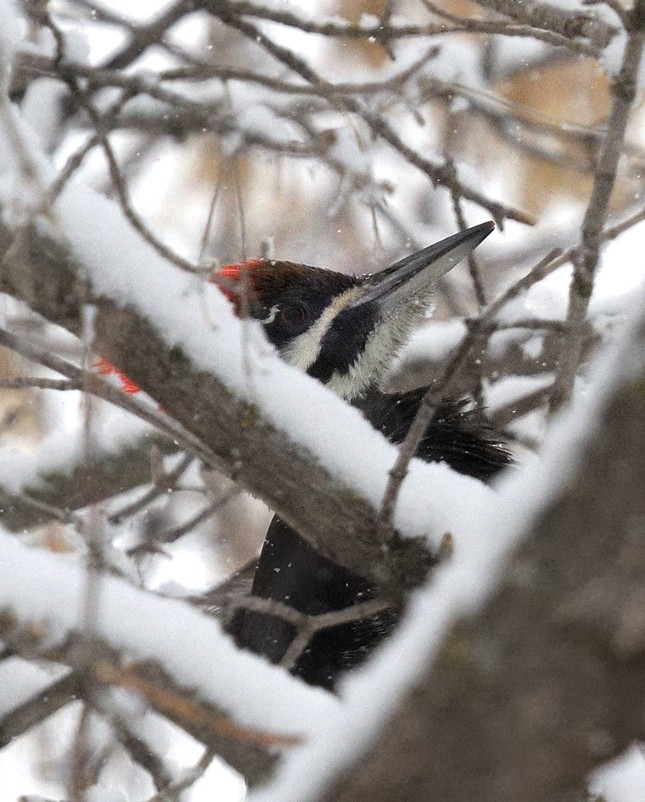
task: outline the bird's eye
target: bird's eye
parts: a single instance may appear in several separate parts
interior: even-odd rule
[[[309,318],[309,313],[307,307],[300,303],[289,303],[282,306],[279,311],[279,320],[285,329],[292,331],[304,328],[308,322]]]

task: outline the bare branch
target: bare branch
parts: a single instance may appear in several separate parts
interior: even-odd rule
[[[177,482],[193,462],[194,458],[190,455],[184,455],[175,468],[168,473],[165,473],[155,479],[151,488],[138,499],[112,512],[109,518],[110,523],[117,524],[121,522],[126,518],[131,516],[139,512],[162,495],[175,488]]]
[[[149,799],[148,802],[167,802],[174,799],[179,800],[182,792],[188,789],[201,778],[212,762],[216,754],[212,750],[206,749],[202,756],[192,769],[186,771],[181,779],[160,791]]]
[[[550,407],[553,412],[570,399],[582,349],[582,325],[586,317],[589,303],[593,291],[595,274],[598,264],[603,227],[607,216],[610,197],[615,183],[619,160],[629,116],[636,94],[636,83],[642,59],[645,34],[641,27],[635,27],[629,34],[620,71],[612,86],[613,101],[605,138],[601,151],[592,191],[583,222],[580,250],[574,262],[574,275],[570,286],[567,319],[571,328],[566,348],[563,352],[559,369],[556,375]]]
[[[454,176],[446,165],[436,164],[420,154],[404,142],[382,116],[372,112],[359,101],[349,97],[337,99],[337,105],[358,115],[369,127],[375,135],[384,139],[408,162],[423,172],[433,183],[455,189],[463,198],[474,202],[486,209],[500,226],[508,219],[531,224],[531,218],[523,212],[497,202],[492,202],[480,192],[456,182]],[[264,48],[277,59],[312,84],[324,85],[325,81],[299,56],[286,48],[276,43],[252,24],[242,21],[228,10],[219,9],[217,13],[227,23]]]
[[[536,0],[524,0],[521,4],[512,0],[477,0],[478,4],[525,24],[557,33],[566,38],[584,37],[589,39],[596,47],[603,48],[608,45],[617,32],[616,28],[608,25],[597,16],[592,14],[576,13],[561,8],[554,4],[540,2]]]
[[[83,680],[81,673],[76,671],[70,671],[64,677],[49,685],[25,702],[4,715],[0,721],[0,748],[4,747],[14,739],[36,726],[68,704],[77,699],[82,692]]]

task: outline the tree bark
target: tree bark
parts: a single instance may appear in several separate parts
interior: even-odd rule
[[[215,467],[224,470],[247,490],[263,498],[290,526],[307,538],[318,551],[338,563],[373,580],[394,598],[423,581],[434,559],[423,539],[393,537],[389,550],[383,550],[373,536],[378,518],[374,508],[334,476],[306,448],[290,440],[288,435],[262,418],[262,410],[238,398],[216,377],[196,369],[187,354],[168,346],[153,322],[99,294],[80,276],[88,274],[62,243],[47,237],[35,227],[15,233],[0,222],[0,254],[4,254],[0,272],[0,290],[26,302],[37,313],[77,335],[81,333],[81,311],[84,304],[92,304],[96,311],[94,347],[160,403],[166,413],[200,440],[206,453],[211,452]],[[98,231],[97,250],[101,245]]]
[[[617,384],[601,411],[597,427],[587,433],[578,470],[534,522],[528,539],[517,549],[494,596],[477,615],[456,625],[436,661],[409,691],[366,755],[343,774],[323,798],[328,802],[398,802],[426,800],[496,802],[552,802],[577,798],[588,771],[645,735],[645,535],[645,372],[642,365],[638,374]],[[640,359],[645,350],[645,325],[633,338],[631,354]]]

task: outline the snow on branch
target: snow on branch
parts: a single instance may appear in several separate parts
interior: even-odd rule
[[[555,3],[545,3],[534,0],[524,0],[520,3],[510,0],[477,0],[478,4],[523,23],[559,34],[566,38],[584,37],[600,48],[606,47],[618,32],[617,26],[608,23],[603,17],[607,15],[596,10],[572,11]]]
[[[143,696],[153,707],[208,744],[216,746],[219,753],[235,765],[246,748],[288,746],[304,738],[321,715],[328,716],[338,702],[323,690],[313,689],[253,655],[238,650],[215,621],[178,600],[162,598],[133,587],[120,579],[102,575],[100,587],[101,604],[91,632],[82,629],[87,580],[86,568],[73,557],[54,554],[20,544],[13,536],[0,532],[0,627],[2,639],[20,654],[45,657],[78,669],[88,670],[93,680],[125,688]]]
[[[283,363],[268,347],[255,323],[240,323],[216,288],[178,272],[130,227],[116,204],[77,184],[69,184],[54,205],[54,229],[39,224],[13,231],[5,224],[0,227],[0,251],[12,254],[5,262],[0,287],[51,321],[79,335],[83,305],[91,304],[97,309],[95,349],[123,370],[205,447],[217,468],[223,465],[243,486],[264,498],[277,512],[322,551],[348,567],[371,572],[385,586],[410,587],[422,580],[433,555],[421,538],[431,536],[435,545],[455,524],[448,511],[463,508],[464,497],[474,505],[487,492],[478,481],[455,475],[443,466],[416,463],[403,488],[394,526],[408,537],[385,555],[371,538],[395,450],[359,414],[319,384]],[[329,437],[328,419],[334,418],[336,437]]]
[[[75,442],[80,446],[81,432],[59,431],[39,443],[36,454],[28,455],[7,447],[0,450],[0,496],[3,500],[2,524],[11,531],[20,531],[37,526],[51,519],[53,508],[67,514],[151,481],[151,448],[157,448],[160,454],[176,453],[177,448],[167,437],[159,434],[148,426],[143,429],[131,415],[121,428],[121,434],[127,436],[119,441],[113,438],[120,419],[110,418],[110,439],[94,455],[94,479],[91,484],[83,480],[87,468],[79,449],[74,448]]]
[[[416,786],[405,798],[441,799],[450,802],[472,799],[497,800],[502,775],[508,798],[537,802],[560,798],[583,785],[585,776],[598,765],[644,737],[643,590],[645,563],[642,534],[645,506],[642,485],[644,458],[645,297],[641,291],[629,324],[609,352],[599,358],[589,384],[594,391],[577,397],[572,408],[552,427],[541,458],[500,482],[497,495],[468,530],[459,531],[454,559],[434,572],[431,583],[414,594],[405,622],[366,668],[347,679],[342,691],[343,707],[309,744],[291,753],[270,785],[251,794],[252,802],[295,802],[300,799],[351,802],[398,797],[411,775]],[[325,767],[312,776],[310,765]]]

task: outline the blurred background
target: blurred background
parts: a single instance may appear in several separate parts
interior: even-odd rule
[[[621,58],[620,3],[594,6],[595,35],[568,37],[495,13],[494,4],[461,1],[351,0],[249,4],[243,16],[210,16],[199,3],[113,0],[53,0],[24,4],[23,41],[11,79],[11,95],[55,169],[56,193],[69,181],[81,181],[121,202],[134,224],[187,271],[186,282],[202,281],[200,271],[262,255],[357,273],[372,272],[459,229],[493,218],[499,227],[470,260],[443,279],[432,315],[402,356],[391,387],[411,387],[435,381],[466,330],[463,320],[477,315],[552,251],[577,245],[611,103],[611,82]],[[96,401],[94,424],[106,461],[105,483],[98,499],[110,533],[109,560],[143,586],[174,595],[199,597],[255,558],[271,513],[264,505],[132,423],[126,413]],[[460,391],[507,433],[520,459],[530,459],[549,420],[549,392],[562,346],[571,264],[565,262],[504,307],[461,380]],[[47,378],[56,374],[0,351],[0,439],[6,470],[25,470],[24,495],[42,505],[8,504],[6,527],[53,550],[74,552],[84,547],[74,526],[42,508],[85,510],[83,495],[70,502],[71,456],[56,468],[57,444],[82,442],[82,393],[13,386],[27,371]],[[629,221],[606,248],[591,305],[580,384],[584,391],[585,363],[610,340],[643,276],[642,186],[645,151],[642,106],[635,106],[628,126],[618,180],[610,205],[610,225]],[[0,751],[0,801],[36,791],[56,798],[65,784],[65,728],[74,729],[73,704]],[[151,780],[97,716],[96,781],[115,776],[133,800],[153,797]],[[3,295],[5,327],[74,362],[82,360],[79,342]],[[0,709],[9,710],[56,674],[54,669],[7,658],[0,663],[0,686],[13,690],[0,696]],[[201,748],[173,727],[148,714],[140,726],[165,739],[179,766],[195,761]],[[241,781],[212,768],[185,799],[241,799]],[[589,13],[586,4],[560,3],[564,14]],[[48,473],[47,493],[35,489],[38,471]]]

